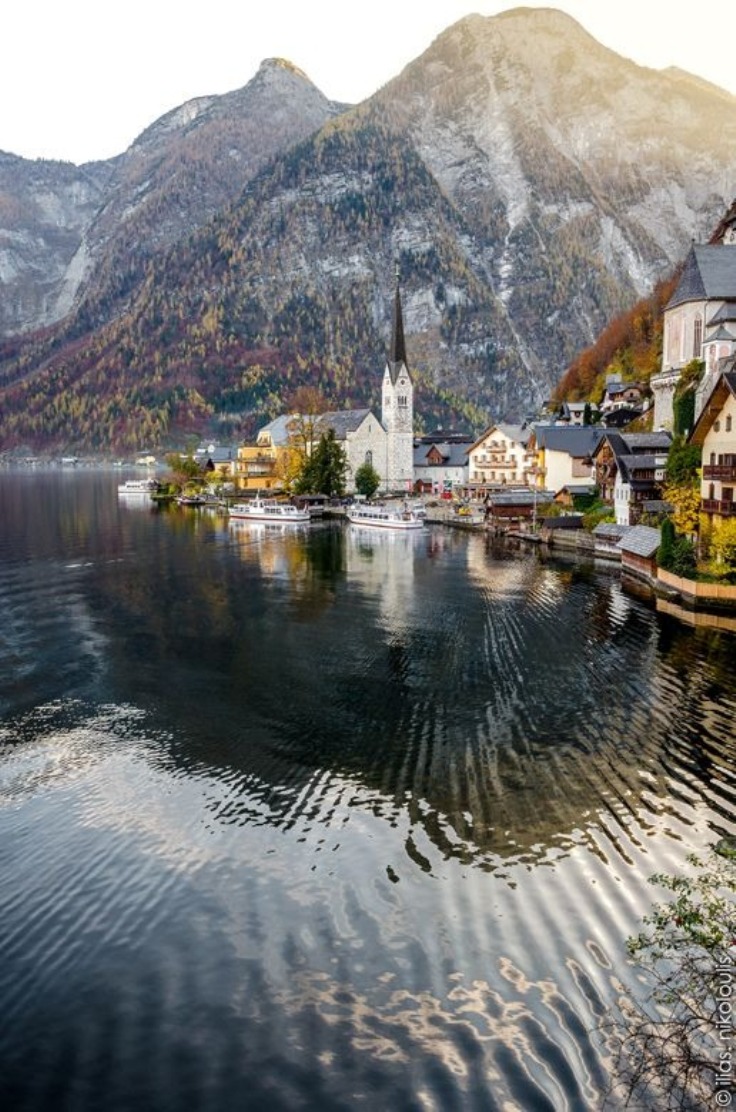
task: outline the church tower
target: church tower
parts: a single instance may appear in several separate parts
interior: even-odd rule
[[[382,422],[387,434],[387,485],[389,490],[407,492],[411,491],[413,483],[413,385],[407,365],[402,308],[397,267],[392,330],[391,347],[383,378],[382,393]]]

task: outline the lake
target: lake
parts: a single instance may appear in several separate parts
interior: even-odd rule
[[[617,570],[545,560],[538,552],[508,552],[483,535],[429,525],[419,535],[385,536],[330,521],[295,529],[231,522],[209,510],[155,507],[117,497],[118,472],[59,470],[0,473],[0,1101],[14,1110],[161,1112],[252,1110],[583,1110],[600,1108],[610,1079],[610,1048],[600,1024],[622,998],[644,992],[624,948],[656,894],[646,879],[656,871],[683,871],[686,856],[736,832],[736,638],[733,633],[689,628],[622,589]]]

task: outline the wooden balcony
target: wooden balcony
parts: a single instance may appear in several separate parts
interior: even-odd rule
[[[723,516],[736,516],[736,501],[729,500],[707,499],[701,500],[701,508],[703,512]]]
[[[714,465],[710,464],[703,466],[703,478],[709,480],[715,480],[736,482],[736,464],[728,465],[724,464]]]

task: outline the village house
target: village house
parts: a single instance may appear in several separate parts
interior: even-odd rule
[[[570,427],[553,425],[535,425],[529,443],[529,450],[536,454],[534,475],[536,487],[556,493],[566,486],[572,486],[592,492],[595,487],[595,474],[593,464],[593,455],[605,431],[595,426]]]
[[[620,374],[609,374],[606,378],[606,383],[602,399],[598,406],[599,411],[601,415],[608,415],[617,410],[625,409],[637,412],[642,412],[644,396],[644,388],[637,382],[623,382]]]
[[[726,362],[726,366],[712,383],[711,390],[696,421],[689,442],[701,448],[702,456],[701,487],[701,511],[708,516],[713,526],[736,515],[736,501],[733,496],[736,486],[736,355]]]
[[[237,448],[229,446],[219,446],[211,444],[205,447],[198,448],[194,454],[194,459],[205,473],[222,481],[229,479],[235,472],[238,452]]]
[[[698,391],[696,416],[720,369],[722,362],[736,352],[736,205],[733,205],[708,244],[693,245],[686,259],[678,284],[664,311],[662,364],[660,372],[651,379],[650,384],[654,397],[654,428],[672,428],[674,415],[673,406],[674,393],[682,371],[692,360],[703,361],[706,372]]]
[[[588,402],[563,401],[560,406],[555,416],[555,423],[562,425],[581,426],[591,422],[585,418],[589,416],[590,407]]]
[[[468,451],[473,442],[472,438],[450,433],[445,435],[441,429],[437,432],[421,438],[415,442],[413,463],[414,475],[414,487],[417,492],[440,495],[463,489],[467,486],[468,476]]]
[[[239,446],[234,470],[235,482],[239,489],[253,491],[275,491],[281,488],[286,467],[286,462],[290,449],[291,426],[295,415],[280,415],[259,430],[255,444]]]
[[[661,499],[661,489],[664,481],[667,458],[672,438],[668,431],[630,434],[605,430],[593,454],[595,481],[601,501],[613,505],[616,522],[620,525],[637,525],[648,505]]]
[[[487,490],[509,485],[526,486],[530,484],[535,464],[535,455],[530,443],[532,436],[532,427],[505,424],[496,424],[487,429],[468,449],[468,490],[474,497],[482,497]]]

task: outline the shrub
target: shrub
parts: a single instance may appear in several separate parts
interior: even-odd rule
[[[696,871],[690,877],[655,874],[649,880],[671,894],[669,901],[655,904],[643,921],[644,930],[627,940],[627,949],[647,982],[650,994],[641,1006],[625,1001],[620,1018],[611,1024],[617,1051],[617,1074],[626,1089],[626,1107],[636,1096],[643,1101],[642,1107],[678,1110],[712,1107],[730,1103],[733,1082],[731,1038],[734,1034],[736,999],[736,842],[728,838],[720,840],[705,862],[690,854],[687,862]]]

